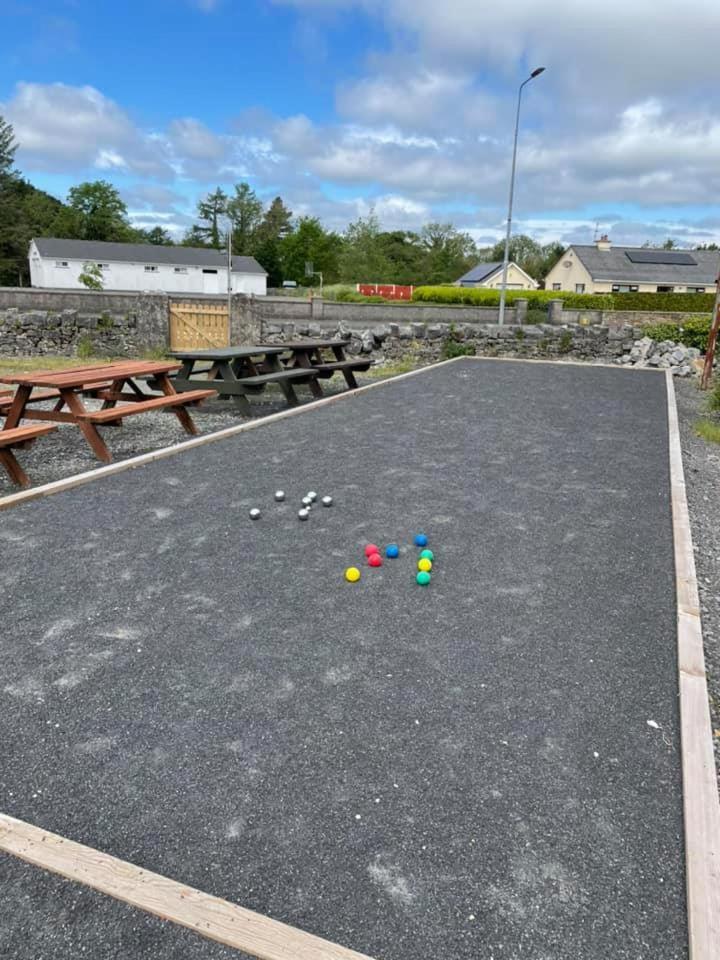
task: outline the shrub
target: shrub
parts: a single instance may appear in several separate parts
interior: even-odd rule
[[[565,330],[559,338],[558,351],[561,354],[566,354],[571,351],[573,343],[573,337],[571,331]]]
[[[523,341],[526,337],[525,331],[521,328],[518,328],[515,332],[515,339],[519,341]]]
[[[448,330],[448,336],[444,339],[441,354],[442,359],[452,359],[456,357],[475,355],[476,352],[474,344],[464,343],[460,341],[455,325],[451,323]]]
[[[612,297],[616,310],[657,312],[658,311],[697,313],[706,312],[710,313],[713,308],[715,293],[700,294],[696,293],[613,293]]]
[[[689,347],[695,347],[704,353],[707,346],[707,341],[711,325],[711,317],[700,316],[692,317],[680,324],[672,323],[662,323],[643,326],[643,335],[658,341],[669,340],[681,343]]]
[[[701,437],[707,441],[720,444],[720,424],[710,420],[699,420],[694,425],[697,435]]]
[[[707,404],[709,411],[720,412],[720,380],[713,382],[713,387],[711,392],[709,395]]]
[[[548,314],[547,310],[540,307],[530,307],[527,312],[525,323],[531,325],[543,324],[548,322]]]
[[[500,291],[496,289],[447,286],[422,286],[413,291],[413,300],[419,302],[428,302],[452,304],[466,304],[478,306],[495,306],[499,304]],[[591,295],[559,291],[537,290],[533,291],[509,290],[506,293],[506,302],[510,304],[517,299],[528,299],[530,308],[547,306],[548,302],[555,299],[562,299],[567,306],[589,309],[612,309],[612,296],[607,294]]]
[[[77,344],[76,353],[77,357],[81,359],[88,359],[93,356],[93,343],[89,336],[84,336],[79,339]]]

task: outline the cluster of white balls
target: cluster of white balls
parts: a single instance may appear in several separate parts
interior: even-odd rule
[[[306,496],[302,499],[302,506],[298,513],[299,520],[307,520],[311,510],[318,498],[318,494],[314,491],[309,491]],[[248,512],[251,519],[256,520],[260,518],[262,512],[257,508],[253,508]],[[286,494],[282,489],[275,492],[275,500],[278,502],[284,502]],[[330,496],[324,496],[321,500],[322,505],[326,507],[332,506],[334,499]]]

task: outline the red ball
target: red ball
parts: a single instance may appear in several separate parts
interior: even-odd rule
[[[365,554],[368,558],[375,554],[379,554],[379,549],[376,545],[372,544],[368,544],[365,548]]]
[[[382,566],[383,561],[379,553],[375,553],[368,556],[368,564],[373,567],[378,567]]]

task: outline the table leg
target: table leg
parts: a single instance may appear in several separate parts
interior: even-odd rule
[[[188,434],[197,435],[199,431],[186,407],[174,407],[172,410],[182,426]],[[164,395],[169,396],[176,395],[177,393],[172,382],[166,373],[157,376],[157,382]]]
[[[316,377],[309,380],[309,388],[313,396],[317,399],[324,397],[324,392],[320,383],[317,377]]]
[[[25,411],[25,408],[32,391],[32,386],[20,385],[17,390],[5,422],[4,429],[11,429],[17,427]]]
[[[0,462],[4,467],[11,481],[18,486],[24,489],[30,486],[30,482],[28,477],[23,470],[9,447],[5,449],[0,450]]]
[[[112,456],[96,426],[88,421],[77,419],[78,415],[83,414],[86,410],[79,396],[71,389],[62,389],[61,395],[69,410],[76,418],[74,422],[79,426],[90,446],[97,458],[108,464],[112,461]]]

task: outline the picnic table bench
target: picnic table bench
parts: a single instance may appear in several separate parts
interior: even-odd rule
[[[345,349],[351,342],[346,339],[328,339],[324,340],[305,340],[289,341],[282,344],[289,356],[283,358],[287,369],[315,369],[319,378],[328,379],[338,372],[343,373],[348,389],[356,389],[358,384],[354,373],[367,371],[371,365],[371,360],[362,358],[351,359],[346,356]],[[332,351],[335,359],[329,360],[323,356],[323,351]]]
[[[165,408],[175,415],[187,433],[196,434],[197,429],[187,408],[216,394],[211,388],[177,394],[168,374],[181,365],[175,363],[148,361],[121,361],[116,363],[29,373],[0,375],[0,382],[15,384],[16,390],[8,406],[6,397],[0,398],[2,406],[6,408],[6,421],[0,433],[0,441],[24,419],[74,423],[79,427],[96,456],[104,462],[112,462],[111,454],[98,430],[98,425],[117,425],[127,416]],[[102,410],[87,410],[81,398],[88,395],[103,399]],[[57,399],[53,409],[37,409],[32,405],[39,401]],[[145,392],[138,381],[149,381],[152,387],[161,391],[161,397]]]
[[[299,401],[294,387],[299,384],[307,385],[314,397],[322,397],[322,389],[317,382],[318,372],[313,369],[284,367],[279,358],[286,351],[283,345],[252,346],[231,346],[226,348],[173,351],[171,355],[181,362],[181,368],[173,380],[176,388],[182,392],[195,389],[203,385],[211,385],[222,396],[232,397],[243,413],[248,415],[252,413],[248,397],[261,393],[268,384],[276,383],[282,391],[288,406],[296,406]]]
[[[17,448],[23,448],[31,446],[39,436],[55,431],[57,427],[50,425],[29,425],[0,431],[0,462],[5,469],[11,481],[22,488],[27,488],[30,484],[29,479],[15,457],[13,450]]]

